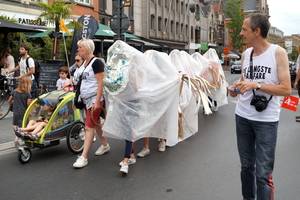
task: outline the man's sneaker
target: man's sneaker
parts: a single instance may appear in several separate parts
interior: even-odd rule
[[[295,116],[296,119],[300,119],[300,114],[299,116]]]
[[[107,146],[105,146],[101,145],[95,153],[95,155],[102,155],[110,150],[110,147],[108,143],[107,142]]]
[[[127,174],[128,172],[129,167],[127,163],[126,162],[122,162],[122,163],[121,167],[119,171]]]
[[[143,148],[142,151],[137,154],[138,157],[143,157],[150,154],[150,150],[145,148]]]
[[[88,163],[88,159],[86,158],[87,159],[83,158],[85,157],[79,156],[76,161],[73,165],[73,167],[77,168],[81,168],[87,165]]]
[[[158,147],[158,151],[163,152],[165,151],[166,147],[166,142],[164,141],[160,141]]]
[[[299,118],[295,120],[297,121],[295,122],[300,122],[300,118]]]
[[[128,165],[135,164],[136,162],[136,158],[129,158],[128,161]],[[122,166],[124,162],[122,160],[119,164],[119,166]]]

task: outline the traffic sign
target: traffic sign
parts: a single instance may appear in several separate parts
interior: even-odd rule
[[[117,13],[113,15],[110,20],[111,23],[110,24],[111,30],[116,33],[118,33],[118,30],[120,30],[120,33],[123,33],[127,31],[130,25],[130,20],[128,16],[123,13],[120,13],[120,16],[118,16],[119,14]],[[118,22],[120,22],[120,27],[118,23]]]
[[[228,55],[229,53],[229,48],[225,47],[224,50],[224,55]]]

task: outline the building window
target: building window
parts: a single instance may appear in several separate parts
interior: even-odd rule
[[[169,19],[165,18],[164,22],[164,26],[165,30],[164,28],[165,32],[168,32],[168,20]]]
[[[99,0],[99,11],[103,13],[105,13],[107,8],[107,1],[105,0]]]
[[[162,31],[162,18],[160,17],[158,17],[158,31]]]
[[[179,8],[180,3],[179,5],[179,0],[176,0],[176,11],[179,12],[180,12],[180,6]]]
[[[194,37],[194,29],[193,31],[194,27],[192,25],[191,27],[191,31],[190,29],[191,33],[191,38],[193,41]]]
[[[172,19],[171,24],[171,28],[170,26],[171,30],[172,35],[174,32],[174,21]]]
[[[184,35],[188,36],[188,25],[187,24],[185,28],[185,32],[186,34]]]
[[[176,32],[174,33],[178,34],[179,32],[179,24],[180,23],[176,22]]]
[[[181,29],[180,35],[185,35],[184,32],[186,30],[183,29],[184,27],[182,23],[181,22],[180,31]]]
[[[168,8],[169,8],[169,0],[165,0],[165,7]]]
[[[153,15],[151,15],[151,29],[155,30],[155,16]]]
[[[91,1],[89,0],[76,0],[74,1],[79,3],[91,5]]]
[[[162,3],[162,0],[156,0],[158,1],[158,5],[160,5],[161,7]]]
[[[184,5],[182,1],[181,3],[181,14],[185,13],[184,12]]]

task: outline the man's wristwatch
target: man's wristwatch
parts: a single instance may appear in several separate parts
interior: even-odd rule
[[[262,86],[260,82],[258,82],[256,86],[257,86],[256,90],[259,90],[261,87]]]

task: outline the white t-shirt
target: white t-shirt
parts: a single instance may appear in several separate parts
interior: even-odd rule
[[[66,87],[67,82],[68,84],[69,79],[68,78],[64,79],[60,78],[57,80],[56,87],[62,88],[61,89],[65,87]]]
[[[253,74],[254,78],[251,81],[250,67],[250,55],[252,51],[253,47],[246,49],[245,54],[244,61],[242,65],[243,69],[243,75],[244,81],[250,81],[258,82],[275,85],[279,84],[275,54],[278,45],[271,45],[267,51],[262,54],[258,56],[253,57]],[[267,122],[275,122],[279,120],[279,116],[281,108],[280,105],[281,96],[273,96],[268,105],[266,109],[261,112],[257,112],[254,106],[250,105],[250,103],[253,97],[253,90],[245,92],[242,96],[241,93],[238,97],[238,104],[237,102],[235,113],[240,116],[249,120]],[[254,90],[256,95],[265,96],[269,101],[270,95],[265,93],[260,90]]]
[[[28,72],[29,70],[27,67],[26,63],[26,59],[22,59],[24,58],[22,57],[19,62],[20,70],[20,75],[22,75]],[[35,67],[34,64],[34,60],[31,58],[29,58],[28,61],[29,68]],[[34,80],[34,78],[33,74],[30,76],[31,80]]]
[[[82,73],[82,81],[80,91],[81,96],[84,97],[97,93],[98,89],[98,83],[95,73],[99,73],[104,72],[104,66],[101,60],[96,58],[94,58],[85,68],[83,64],[80,68],[77,68],[74,74],[74,83],[76,83],[77,84]],[[92,102],[94,103],[96,99],[96,96],[92,97]],[[102,94],[101,101],[104,99]],[[84,102],[86,104],[85,99]],[[84,64],[86,61],[83,63]]]

